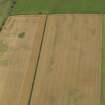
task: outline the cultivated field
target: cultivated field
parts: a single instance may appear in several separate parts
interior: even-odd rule
[[[74,0],[19,0],[0,0],[0,30],[0,47],[0,105],[105,105],[105,33],[104,29],[105,25],[105,16],[100,15],[105,13],[105,0],[101,0],[101,2],[98,0],[80,0],[82,1]],[[89,14],[75,14],[73,13],[87,13]],[[9,15],[9,17],[4,25],[5,20]],[[93,15],[88,13],[94,13]],[[3,25],[3,30],[1,27]],[[72,13],[74,14],[67,14]],[[13,16],[18,15],[20,16]]]
[[[0,105],[28,105],[28,101],[30,94],[30,93],[32,86],[33,78],[36,66],[40,48],[41,42],[43,35],[43,31],[45,23],[45,16],[18,16],[14,17],[9,17],[1,33],[0,34]]]
[[[13,12],[13,15],[22,14],[32,14],[47,13],[105,13],[105,0],[80,0],[82,1],[78,0],[42,0],[44,1],[40,0],[17,0],[17,2]]]
[[[32,96],[31,105],[100,105],[101,81],[101,67],[100,69],[101,61],[101,45],[102,25],[101,27],[102,20],[102,16],[100,15],[49,15],[47,21],[43,44],[40,58],[38,67]]]

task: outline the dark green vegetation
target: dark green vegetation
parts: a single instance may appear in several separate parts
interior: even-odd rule
[[[35,14],[50,13],[105,13],[105,0],[17,0],[17,2],[12,14],[12,15],[25,14]]]
[[[9,14],[10,9],[12,2],[12,0],[0,0],[0,28],[6,18]]]
[[[25,32],[21,32],[23,33],[19,33],[18,36],[20,38],[24,38],[25,34]]]

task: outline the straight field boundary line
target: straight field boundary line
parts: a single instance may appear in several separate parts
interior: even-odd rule
[[[101,54],[102,61],[101,59],[102,62],[101,63],[101,105],[105,105],[105,28],[104,30],[105,26],[105,15],[103,15],[102,20],[102,51],[101,49],[102,53],[101,52],[102,56]]]
[[[48,12],[50,11],[46,12],[41,11],[43,12],[38,11],[40,12],[36,12],[24,13],[16,13],[15,15],[11,13],[10,16],[24,15],[44,15],[57,14],[105,14],[105,12],[79,12],[81,11],[77,12],[60,12],[62,11],[56,12]]]
[[[48,15],[46,15],[45,23],[43,33],[40,47],[39,52],[38,59],[37,57],[37,62],[34,74],[34,76],[31,88],[30,97],[28,103],[28,105],[30,105],[33,91],[36,77],[37,73],[37,70],[39,62],[42,49],[43,42],[46,28],[47,23]]]

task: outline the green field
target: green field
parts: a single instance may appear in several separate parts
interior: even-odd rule
[[[30,14],[45,13],[105,13],[105,0],[17,0],[17,2],[12,14],[12,15],[25,14]]]
[[[9,11],[11,3],[12,0],[8,0],[5,2],[0,4],[0,28],[2,24],[5,19],[8,15],[8,11]]]

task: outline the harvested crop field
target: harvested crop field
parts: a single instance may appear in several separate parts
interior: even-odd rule
[[[0,105],[59,105],[100,105],[101,99],[100,101],[101,89],[101,52],[102,44],[101,46],[102,40],[102,15],[90,14],[85,15],[81,14],[55,14],[57,15],[52,15],[44,16],[46,15],[20,16],[11,16],[9,17],[0,34],[0,79]]]
[[[32,98],[31,105],[84,105],[100,105],[100,93],[101,88],[100,84],[101,80],[101,70],[100,66],[101,62],[101,34],[102,36],[101,27],[102,17],[97,15],[49,15],[48,18],[45,33],[44,43],[43,45],[38,67],[37,72]]]
[[[29,97],[31,87],[33,79],[34,73],[35,72],[34,70],[35,66],[32,66],[37,64],[37,60],[40,48],[41,41],[43,36],[43,32],[46,16],[18,16],[16,17],[9,17],[1,33],[0,34],[0,105],[27,105]]]

